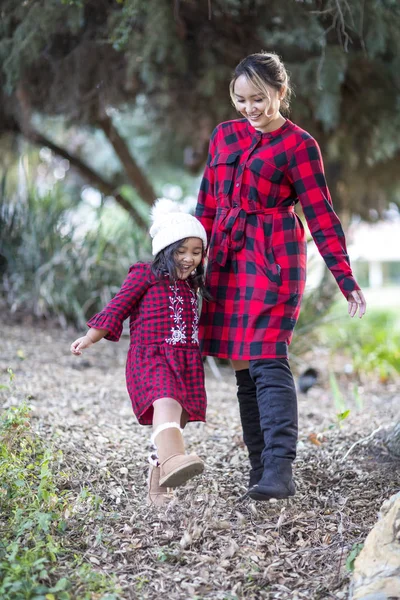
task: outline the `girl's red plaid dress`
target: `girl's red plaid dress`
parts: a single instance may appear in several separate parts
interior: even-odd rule
[[[159,398],[169,397],[178,401],[189,416],[189,421],[205,421],[206,405],[206,396],[204,386],[204,373],[198,339],[198,312],[197,297],[188,280],[178,280],[172,285],[167,274],[161,281],[152,274],[150,264],[138,263],[132,266],[120,290],[104,309],[87,322],[88,327],[108,330],[105,340],[118,341],[121,335],[124,320],[130,316],[130,345],[126,366],[126,381],[134,412],[140,424],[149,426],[152,422],[153,410],[152,403]]]
[[[343,232],[340,222],[334,211],[326,182],[319,148],[312,136],[288,120],[278,129],[270,133],[262,133],[253,128],[245,118],[220,124],[213,132],[207,164],[201,186],[196,213],[207,232],[209,240],[209,259],[206,282],[215,301],[203,303],[200,334],[204,354],[233,359],[285,358],[299,313],[306,277],[306,243],[303,225],[294,211],[294,205],[299,201],[313,237],[321,254],[345,296],[359,288],[352,275]]]

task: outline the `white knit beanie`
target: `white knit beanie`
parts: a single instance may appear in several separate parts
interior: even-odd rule
[[[171,244],[180,240],[192,237],[201,238],[204,250],[207,246],[207,237],[205,229],[198,219],[191,215],[183,211],[183,207],[174,201],[164,198],[158,198],[151,210],[151,215],[153,223],[149,232],[152,239],[152,252],[153,256],[157,255],[159,252]]]

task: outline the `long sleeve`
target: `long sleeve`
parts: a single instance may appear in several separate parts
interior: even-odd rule
[[[195,214],[206,230],[208,241],[209,243],[216,211],[216,205],[214,183],[214,172],[210,165],[215,152],[215,144],[216,130],[214,130],[210,141],[207,161],[200,188]]]
[[[123,322],[131,313],[135,305],[145,293],[152,283],[152,277],[149,265],[144,263],[139,263],[134,265],[130,268],[127,276],[121,288],[110,302],[106,306],[103,310],[92,317],[87,323],[88,326],[96,329],[104,329],[109,332],[104,338],[113,341],[119,341],[123,327]]]
[[[288,176],[295,190],[300,202],[311,233],[321,255],[334,277],[343,295],[347,298],[350,292],[360,289],[353,276],[347,251],[344,233],[339,219],[334,210],[325,177],[322,159],[319,147],[316,141],[310,137],[305,140],[296,148],[288,169]]]

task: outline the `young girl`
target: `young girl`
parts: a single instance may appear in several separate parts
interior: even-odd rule
[[[196,218],[180,211],[180,206],[170,200],[159,199],[152,211],[153,224],[151,229],[153,263],[138,263],[132,266],[120,290],[104,309],[88,322],[89,331],[71,344],[71,352],[77,355],[104,337],[111,341],[119,341],[124,320],[130,316],[130,343],[126,366],[126,381],[134,413],[142,425],[154,425],[151,440],[158,452],[151,462],[149,477],[148,502],[160,506],[171,499],[166,488],[179,486],[204,470],[204,464],[196,454],[186,455],[182,430],[188,421],[205,421],[206,403],[203,366],[199,348],[197,291],[206,295],[203,280],[203,262],[207,240],[204,228]]]
[[[231,359],[236,374],[240,414],[251,466],[248,496],[256,500],[288,497],[295,493],[291,466],[296,454],[297,430],[297,402],[295,386],[287,357],[288,349],[299,314],[306,276],[306,239],[302,223],[294,211],[295,203],[300,202],[311,232],[320,252],[348,303],[349,314],[363,316],[366,306],[364,297],[351,271],[343,230],[332,205],[318,145],[311,135],[283,116],[282,112],[289,107],[290,85],[285,67],[276,54],[263,52],[245,57],[236,68],[230,86],[231,100],[242,118],[220,124],[213,132],[207,165],[201,186],[196,213],[210,239],[207,286],[215,300],[205,304],[201,319],[201,337],[204,354]]]

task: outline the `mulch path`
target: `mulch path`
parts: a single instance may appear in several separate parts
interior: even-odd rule
[[[360,384],[357,399],[353,393],[353,383],[343,368],[343,359],[336,357],[333,367],[327,354],[306,357],[308,365],[321,369],[321,381],[306,394],[299,394],[300,436],[295,471],[298,493],[290,502],[258,503],[242,498],[247,480],[247,460],[242,438],[233,375],[227,366],[221,366],[222,381],[217,381],[206,367],[209,404],[208,424],[190,424],[185,432],[188,450],[197,452],[206,462],[206,474],[175,492],[175,500],[166,508],[158,509],[145,505],[146,460],[150,430],[136,423],[125,388],[124,367],[128,341],[125,337],[118,345],[103,341],[79,358],[69,354],[69,345],[79,334],[50,323],[18,322],[10,316],[3,314],[0,356],[0,383],[7,382],[6,368],[10,367],[17,373],[12,397],[0,394],[0,405],[4,408],[29,395],[36,431],[62,451],[66,485],[78,492],[85,487],[102,500],[98,513],[85,520],[76,544],[96,569],[114,574],[122,587],[124,599],[213,599],[306,599],[347,598],[349,578],[345,563],[353,545],[363,541],[376,520],[381,503],[400,488],[400,463],[389,455],[384,446],[384,434],[399,417],[399,395],[395,383],[383,384],[371,377]],[[339,425],[329,384],[328,369],[334,367],[351,415]]]

